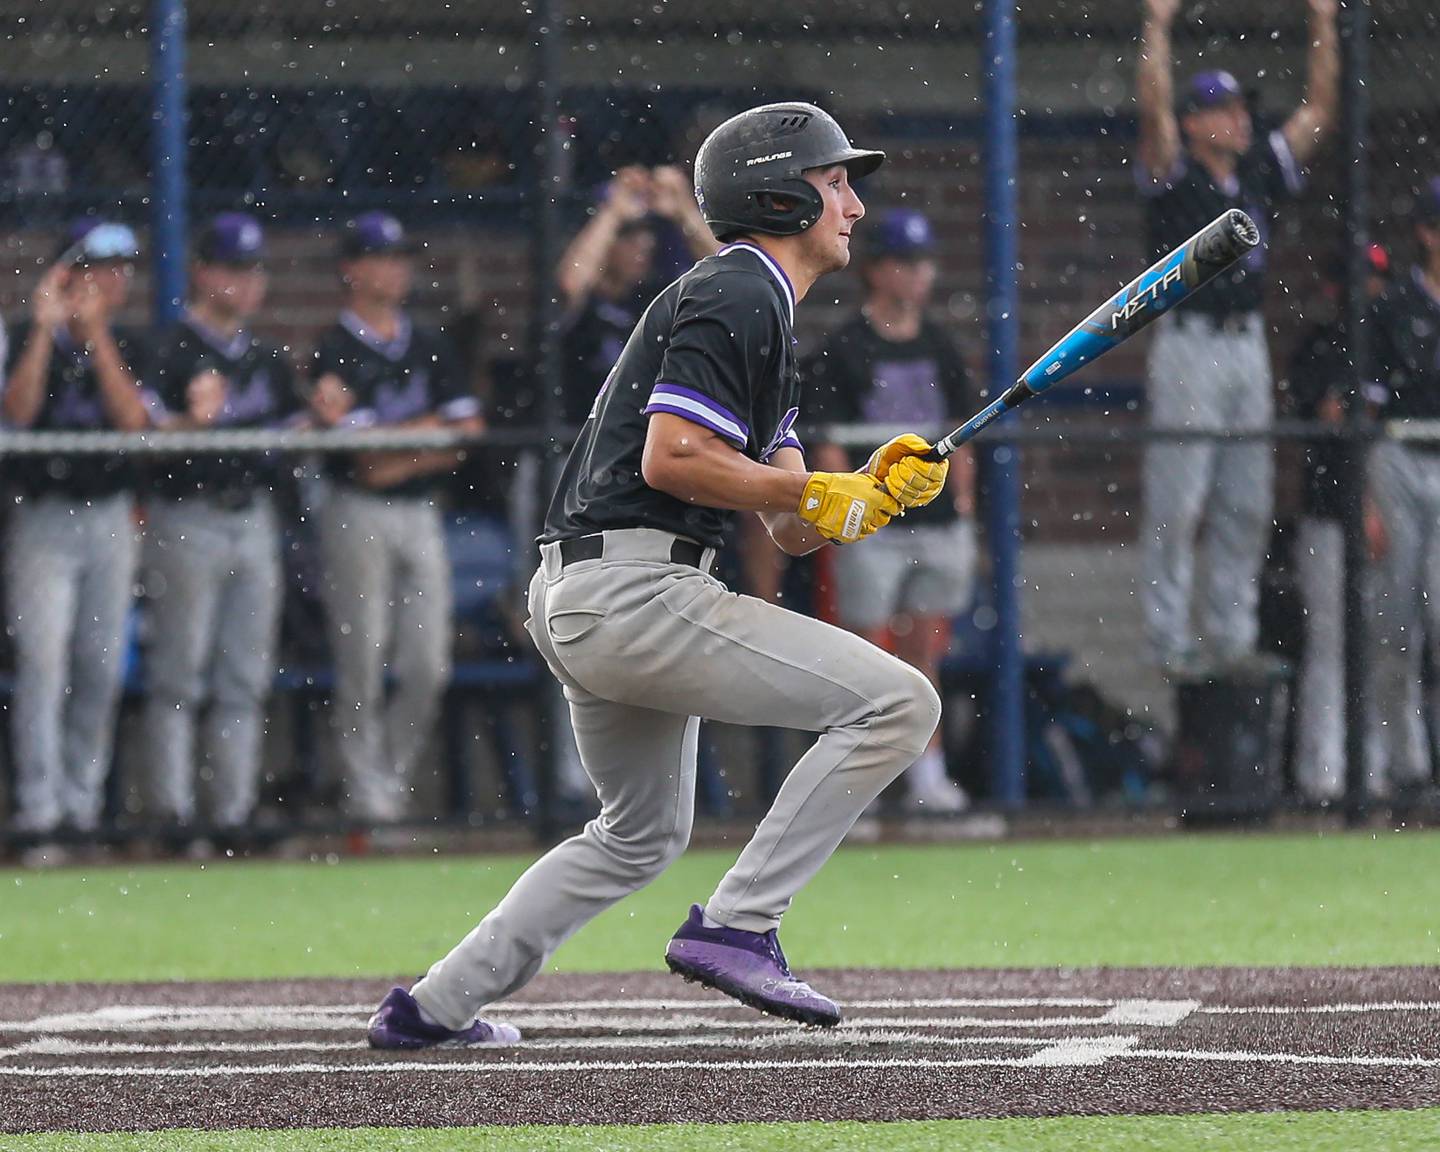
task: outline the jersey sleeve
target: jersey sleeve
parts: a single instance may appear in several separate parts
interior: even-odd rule
[[[1304,174],[1294,156],[1282,131],[1276,129],[1257,142],[1241,159],[1241,166],[1247,170],[1245,183],[1258,188],[1269,202],[1278,202],[1290,199],[1300,194],[1305,188]]]
[[[335,325],[322,334],[312,354],[309,367],[309,376],[312,386],[328,374],[335,374],[353,391],[356,383],[346,356],[347,334],[341,326]],[[353,407],[335,426],[341,428],[361,428],[375,425],[378,418],[372,397],[361,395],[357,390]]]
[[[679,299],[669,344],[662,359],[661,369],[642,414],[672,413],[709,429],[743,450],[750,443],[753,397],[776,381],[780,342],[787,338],[773,289],[758,276],[744,271],[715,275],[694,286]]]

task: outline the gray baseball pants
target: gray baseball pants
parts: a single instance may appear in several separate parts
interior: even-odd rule
[[[249,508],[227,509],[204,499],[159,500],[150,505],[147,525],[146,586],[152,626],[145,725],[148,750],[146,807],[158,817],[187,825],[196,818],[196,723],[203,710],[205,767],[199,773],[208,785],[211,822],[220,827],[242,826],[251,817],[257,797],[265,704],[272,682],[283,588],[274,505],[267,495],[258,494]]]
[[[1268,441],[1197,440],[1190,442],[1159,442],[1147,447],[1143,463],[1142,580],[1141,594],[1148,640],[1157,662],[1177,658],[1197,647],[1197,640],[1221,659],[1253,651],[1258,635],[1259,577],[1269,539],[1273,498],[1273,452]],[[1149,423],[1155,430],[1250,431],[1270,428],[1273,414],[1272,374],[1262,319],[1254,314],[1233,328],[1214,327],[1202,318],[1170,316],[1160,320],[1147,363]],[[1207,563],[1198,615],[1198,637],[1190,622],[1196,541],[1202,534]]]
[[[1389,546],[1380,568],[1380,588],[1376,618],[1380,636],[1380,657],[1377,662],[1375,689],[1386,745],[1386,771],[1392,785],[1429,781],[1432,770],[1421,711],[1421,657],[1427,631],[1433,644],[1440,633],[1440,499],[1440,453],[1394,443],[1381,443],[1371,454],[1369,476],[1372,496],[1384,522]]]
[[[15,769],[15,827],[20,831],[47,832],[66,821],[81,831],[96,828],[103,808],[103,785],[110,769],[117,705],[122,681],[126,623],[131,605],[139,548],[130,492],[81,502],[57,495],[24,499],[13,507],[5,548],[7,612],[15,647],[16,668],[12,726]]]
[[[530,633],[551,670],[564,686],[583,763],[603,804],[600,815],[533,865],[492,912],[414,987],[414,996],[432,1017],[445,1026],[460,1028],[481,1008],[527,984],[561,943],[603,910],[656,878],[683,852],[691,831],[699,718],[822,733],[785,781],[770,811],[708,902],[706,913],[716,921],[743,930],[764,931],[777,926],[793,897],[824,864],[867,805],[923,752],[939,720],[940,698],[922,674],[853,634],[750,597],[736,595],[698,569],[669,562],[673,536],[650,528],[605,532],[603,557],[562,566],[558,545],[542,546],[542,565],[530,583]]]
[[[415,768],[424,748],[451,673],[453,591],[440,510],[426,497],[390,497],[338,485],[331,490],[320,521],[331,643],[337,678],[331,707],[346,779],[348,812],[359,818],[381,823],[406,816]],[[387,674],[392,686],[387,698]]]
[[[1297,576],[1305,611],[1305,655],[1298,677],[1295,761],[1295,779],[1302,795],[1309,800],[1337,800],[1345,793],[1344,616],[1343,528],[1339,520],[1304,517],[1299,523],[1296,553]],[[1369,770],[1376,775],[1383,771],[1384,743],[1373,698],[1366,723]],[[1415,738],[1424,739],[1420,726],[1420,698],[1418,674],[1410,687],[1408,711]],[[1366,581],[1367,614],[1374,614],[1374,579]]]

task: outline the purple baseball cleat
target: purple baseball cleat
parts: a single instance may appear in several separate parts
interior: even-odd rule
[[[369,1021],[367,1031],[370,1047],[386,1049],[417,1049],[433,1047],[486,1046],[505,1046],[519,1043],[521,1036],[519,1030],[511,1025],[491,1023],[477,1019],[464,1029],[454,1030],[426,1022],[421,1015],[417,1003],[406,989],[396,987],[389,992]]]
[[[774,930],[760,933],[724,927],[709,928],[703,924],[703,908],[693,905],[688,918],[667,945],[665,961],[672,972],[733,997],[762,1012],[810,1025],[833,1026],[841,1022],[840,1006],[792,975]]]

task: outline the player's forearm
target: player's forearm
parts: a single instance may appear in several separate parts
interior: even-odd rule
[[[790,512],[798,508],[808,475],[756,463],[698,425],[690,425],[694,433],[682,434],[673,442],[658,443],[654,437],[647,438],[642,461],[642,475],[648,486],[688,503],[729,510],[774,513]]]
[[[137,381],[122,357],[111,332],[107,329],[97,333],[90,343],[91,364],[96,376],[102,406],[113,428],[122,431],[138,431],[150,427],[151,420]]]
[[[574,238],[561,257],[557,271],[557,282],[569,306],[573,306],[588,296],[601,274],[606,256],[618,230],[620,221],[618,213],[608,203],[598,208],[595,215]]]
[[[54,331],[37,324],[31,328],[26,344],[4,384],[4,389],[0,396],[0,414],[6,423],[15,428],[27,428],[37,419],[45,397],[45,381],[48,374],[54,339]]]
[[[1337,31],[1333,19],[1316,13],[1310,21],[1310,45],[1304,101],[1285,125],[1284,134],[1296,161],[1304,164],[1333,125],[1337,113],[1340,73],[1340,57]]]
[[[1141,163],[1154,175],[1172,167],[1179,145],[1178,126],[1175,122],[1173,107],[1173,76],[1171,40],[1169,26],[1149,17],[1143,25],[1137,71],[1137,96],[1140,125],[1139,156]]]
[[[776,546],[790,556],[804,556],[824,546],[828,541],[816,531],[814,526],[793,513],[761,514],[761,519]]]

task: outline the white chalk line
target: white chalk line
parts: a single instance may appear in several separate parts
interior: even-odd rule
[[[0,1031],[50,1030],[61,1031],[118,1023],[137,1024],[153,1020],[183,1020],[195,1028],[203,1021],[248,1018],[279,1026],[303,1018],[334,1016],[369,1018],[375,1003],[342,1005],[280,1004],[256,1005],[114,1005],[83,1012],[55,1014],[26,1021],[0,1021]],[[716,1011],[752,1011],[746,1006],[726,997],[708,1000],[606,999],[571,1001],[503,1001],[488,1007],[490,1014],[548,1013],[571,1014],[599,1011],[663,1011],[673,1013],[706,1013]],[[1111,1009],[1126,1003],[1188,1003],[1063,997],[1033,997],[1029,998],[895,998],[847,1001],[845,1006],[851,1010],[992,1009],[1088,1008]]]
[[[1011,1047],[1055,1047],[1054,1037],[980,1036],[953,1037],[913,1031],[796,1029],[792,1027],[785,1033],[746,1037],[694,1035],[679,1037],[617,1036],[524,1039],[523,1051],[672,1049],[845,1048],[884,1045],[917,1045],[933,1047],[978,1047],[1000,1045]],[[295,1041],[144,1044],[43,1037],[0,1052],[0,1060],[27,1056],[136,1055],[248,1055],[285,1052],[333,1053],[363,1050],[366,1042]]]
[[[351,1017],[286,1014],[282,1019],[240,1011],[229,1016],[194,1017],[189,1015],[125,1021],[57,1018],[0,1026],[0,1030],[23,1035],[44,1035],[122,1031],[141,1034],[176,1032],[245,1033],[249,1032],[320,1033],[363,1032],[369,1015]],[[525,1029],[580,1029],[667,1032],[689,1031],[701,1027],[709,1030],[732,1031],[795,1027],[791,1022],[760,1016],[728,1020],[637,1014],[584,1014],[487,1011],[486,1016]],[[1043,1017],[943,1016],[860,1016],[848,1018],[841,1027],[931,1029],[993,1028],[998,1029],[1067,1028],[1168,1023],[1131,1018],[1068,1015]]]
[[[747,1060],[728,1062],[709,1060],[603,1061],[508,1061],[492,1059],[482,1063],[417,1061],[334,1064],[259,1064],[173,1068],[142,1066],[91,1067],[85,1065],[0,1067],[0,1077],[51,1079],[72,1077],[202,1079],[242,1076],[327,1075],[377,1076],[401,1074],[452,1075],[682,1071],[704,1070],[711,1074],[811,1070],[953,1070],[982,1067],[1041,1068],[1106,1063],[1112,1060],[1152,1060],[1201,1063],[1270,1064],[1432,1069],[1440,1067],[1440,1058],[1284,1053],[1167,1050],[1134,1048],[1137,1037],[1099,1038],[1087,1048],[1074,1038],[1025,1057],[854,1059]]]
[[[1345,1003],[1298,1006],[1204,1006],[1196,1009],[1198,1014],[1219,1015],[1295,1015],[1318,1014],[1359,1014],[1400,1011],[1429,1012],[1440,1011],[1440,1002],[1425,1001],[1407,1002],[1402,1000],[1371,1003]]]

